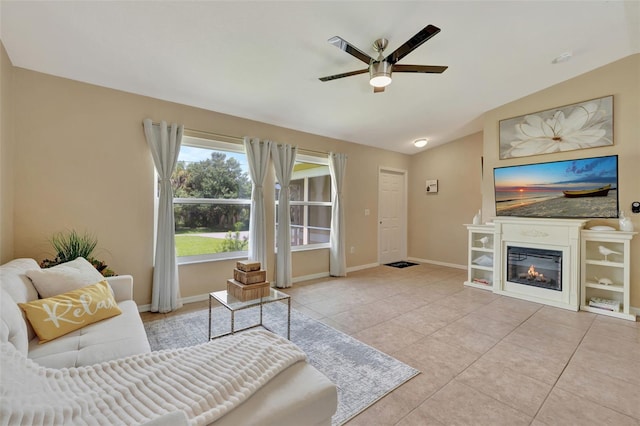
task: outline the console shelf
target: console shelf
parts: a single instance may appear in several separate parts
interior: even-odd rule
[[[580,310],[636,321],[636,316],[630,312],[630,243],[636,232],[581,230],[581,297]],[[605,285],[597,281],[610,280],[613,284]],[[589,305],[594,304],[600,302],[600,307]],[[607,306],[608,302],[612,306]]]
[[[468,278],[464,285],[477,288],[492,290],[494,277],[494,225],[471,225],[466,225],[468,232]]]

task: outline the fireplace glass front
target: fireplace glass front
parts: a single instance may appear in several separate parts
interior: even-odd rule
[[[507,246],[507,280],[511,282],[553,290],[562,291],[562,251],[512,246]]]

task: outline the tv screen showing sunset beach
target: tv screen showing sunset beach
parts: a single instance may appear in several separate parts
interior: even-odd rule
[[[550,218],[618,218],[618,187],[617,156],[609,156],[494,168],[496,212],[498,216],[543,217]]]

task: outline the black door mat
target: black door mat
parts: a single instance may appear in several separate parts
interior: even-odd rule
[[[404,268],[417,265],[419,264],[411,262],[403,261],[398,261],[400,262],[395,262],[387,264],[385,264],[385,266],[389,266],[397,268]]]

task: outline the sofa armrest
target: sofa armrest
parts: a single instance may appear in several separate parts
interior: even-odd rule
[[[133,300],[133,277],[130,275],[118,275],[120,276],[107,277],[105,278],[111,287],[113,291],[116,302],[119,302],[127,300]]]

